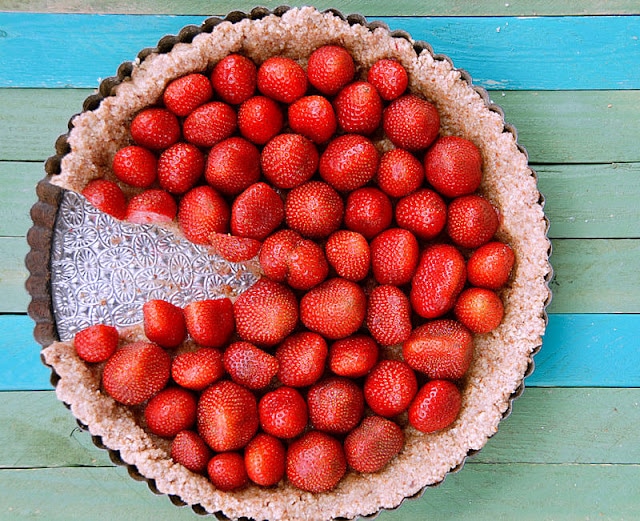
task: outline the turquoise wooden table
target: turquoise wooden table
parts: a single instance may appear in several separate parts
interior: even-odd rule
[[[435,519],[640,520],[640,131],[640,7],[636,1],[494,0],[463,2],[400,0],[352,1],[314,4],[321,9],[335,7],[346,14],[358,12],[431,43],[436,53],[446,53],[499,103],[527,149],[547,203],[555,275],[548,330],[523,396],[514,402],[513,412],[487,446],[440,486],[426,491],[423,497],[379,516],[381,520]],[[54,151],[54,141],[102,78],[113,75],[120,63],[134,59],[139,49],[154,46],[162,35],[176,33],[183,25],[202,22],[207,16],[254,8],[250,2],[192,1],[0,0],[0,321],[0,519],[89,520],[136,519],[173,520],[198,518],[189,508],[178,509],[165,497],[154,495],[96,448],[55,396],[32,334],[24,261],[35,183],[44,176],[43,163]]]

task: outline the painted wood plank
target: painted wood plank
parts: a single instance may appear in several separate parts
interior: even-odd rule
[[[520,143],[526,147],[532,164],[548,163],[603,164],[607,163],[640,162],[640,147],[630,145],[634,136],[640,136],[640,90],[608,91],[507,91],[491,92],[493,101],[504,109],[506,121],[517,128]],[[54,143],[59,135],[66,132],[69,119],[82,110],[83,100],[93,92],[88,89],[0,89],[0,161],[43,161],[54,153]]]
[[[526,387],[614,387],[625,388],[640,387],[640,350],[635,339],[640,338],[640,315],[636,314],[551,314],[541,350],[534,358],[535,370],[526,380]],[[3,362],[0,366],[0,391],[51,390],[50,371],[40,362],[40,347],[33,338],[33,323],[27,315],[0,315],[0,352]]]
[[[640,502],[636,501],[640,488],[640,465],[590,465],[468,464],[460,473],[449,475],[441,486],[427,490],[420,499],[406,501],[398,510],[381,512],[378,518],[385,521],[418,519],[494,521],[498,519],[513,519],[516,511],[518,519],[569,521],[598,518],[612,521],[636,519],[640,516]],[[122,468],[62,468],[56,469],[0,470],[0,515],[17,520],[39,518],[55,521],[85,516],[96,521],[107,521],[118,518],[166,520],[195,519],[193,512],[187,508],[177,508],[165,497],[148,492],[146,484],[132,481]]]
[[[2,297],[0,300],[0,313],[25,313],[30,299],[25,288],[25,283],[28,276],[28,271],[25,265],[25,258],[29,250],[29,247],[24,237],[0,237],[0,288],[2,288]]]
[[[522,396],[514,402],[512,414],[500,424],[499,430],[479,453],[468,459],[469,464],[486,464],[513,463],[546,464],[578,463],[583,464],[640,464],[640,433],[636,427],[640,421],[640,389],[554,388],[527,388]],[[93,467],[113,465],[106,451],[95,447],[87,431],[80,430],[73,416],[56,397],[53,391],[29,392],[4,392],[0,404],[0,468],[41,468],[83,466]],[[585,417],[584,410],[590,411]]]
[[[640,89],[640,72],[636,66],[640,57],[640,16],[591,16],[582,17],[371,17],[384,21],[392,29],[406,30],[417,40],[428,40],[435,52],[450,55],[456,66],[468,70],[477,84],[492,89],[544,90],[573,89]],[[0,50],[0,87],[94,87],[99,78],[112,75],[121,62],[134,59],[140,49],[155,45],[164,34],[175,34],[185,25],[202,23],[202,17],[186,16],[175,17],[142,15],[131,17],[124,15],[102,15],[19,13],[0,13],[0,27],[5,35]]]
[[[496,0],[487,0],[454,3],[444,0],[417,3],[413,0],[398,0],[392,3],[380,0],[342,0],[339,7],[344,14],[359,13],[366,15],[447,16],[530,16],[638,14],[640,11],[635,0],[609,0],[605,3],[597,0],[590,0],[577,3],[571,0],[529,0],[525,3]],[[79,2],[74,0],[0,0],[0,11],[36,12],[99,13],[203,15],[223,15],[234,10],[248,12],[256,6],[256,2],[249,0],[222,1],[194,0],[186,3],[180,0],[140,0],[134,3],[124,0],[107,1],[103,0],[91,0]],[[313,5],[322,10],[336,7],[336,3],[332,1],[316,0]],[[273,9],[283,4],[280,0],[267,0],[258,4]],[[293,1],[286,4],[292,6],[307,5],[306,2]]]
[[[37,183],[45,174],[42,162],[0,162],[0,236],[9,237],[25,237],[27,232],[32,225],[29,213],[31,207],[37,200],[35,189]]]

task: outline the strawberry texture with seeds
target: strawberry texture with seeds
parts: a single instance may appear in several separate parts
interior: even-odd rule
[[[244,458],[239,452],[225,452],[216,455],[210,460],[207,466],[207,473],[211,481],[216,488],[224,492],[228,492],[241,489],[249,484],[249,479],[245,463]]]
[[[504,306],[500,296],[494,291],[489,289],[472,287],[464,290],[459,296],[455,304],[454,313],[458,320],[476,334],[483,334],[491,332],[499,326],[502,321],[504,314]]]
[[[308,416],[308,409],[306,400],[297,389],[284,385],[264,394],[258,404],[260,427],[264,432],[281,439],[292,439],[300,435],[307,428]]]
[[[178,206],[173,196],[167,191],[160,189],[147,189],[131,198],[127,205],[125,219],[129,222],[140,224],[169,223],[174,222],[178,210]]]
[[[222,58],[215,66],[211,74],[211,82],[214,88],[215,93],[224,101],[234,105],[238,105],[250,98],[255,93],[257,82],[257,68],[252,60],[239,54],[233,53]]]
[[[213,384],[204,390],[200,396],[197,407],[197,425],[198,431],[208,445],[216,452],[234,451],[245,447],[257,432],[259,425],[257,402],[253,393],[244,387],[229,380],[223,380]]]
[[[260,346],[272,346],[280,343],[293,331],[297,324],[299,315],[297,298],[289,288],[281,284],[266,278],[261,278],[252,287],[240,294],[233,304],[237,333],[242,339]]]
[[[345,206],[344,215],[344,224],[347,229],[360,233],[367,239],[370,240],[390,226],[393,218],[393,206],[388,196],[376,187],[363,187],[348,194]]]
[[[144,413],[145,421],[147,426],[152,433],[158,436],[166,438],[173,438],[181,431],[192,428],[196,421],[196,412],[197,402],[195,396],[189,391],[180,387],[167,387],[151,398],[145,408]]]
[[[104,179],[96,179],[89,182],[84,188],[81,193],[94,207],[108,214],[117,219],[121,220],[126,217],[127,202],[123,191],[115,182]]]
[[[225,374],[225,370],[223,362],[223,355],[221,351],[215,348],[202,347],[194,351],[189,351],[178,354],[172,361],[171,370],[171,375],[176,384],[184,388],[196,391],[201,391],[221,378]]]
[[[293,485],[302,490],[314,493],[327,492],[334,489],[346,472],[347,466],[342,444],[337,439],[330,435],[319,431],[309,431],[292,442],[288,447],[286,466],[286,476]]]
[[[283,110],[277,102],[270,98],[257,95],[259,96],[253,96],[241,104],[238,109],[237,118],[237,123],[240,134],[253,143],[257,145],[263,145],[278,134],[282,129],[284,124],[284,117]]]
[[[474,286],[497,290],[504,286],[508,281],[515,262],[515,255],[512,248],[508,244],[498,241],[492,241],[481,246],[473,252],[467,262],[467,275],[469,283]]]
[[[187,332],[184,314],[181,308],[167,301],[159,299],[153,299],[144,303],[143,308],[143,323],[145,334],[148,340],[157,344],[164,348],[175,348],[182,344],[187,336]]]
[[[261,389],[269,385],[269,384],[278,371],[278,362],[275,357],[254,345],[249,342],[241,341],[231,343],[225,350],[223,357],[223,365],[233,381],[253,390],[257,389]]]
[[[277,438],[268,434],[262,433],[258,433],[249,443],[245,448],[244,453],[244,459],[248,477],[252,482],[264,487],[275,485],[285,476],[286,449],[283,443]]]
[[[116,351],[109,359],[105,365],[102,376],[102,384],[107,394],[117,401],[125,405],[136,405],[147,401],[165,387],[170,377],[171,358],[167,352],[157,345],[149,342],[140,341],[125,345]]]
[[[365,278],[369,272],[371,256],[369,244],[365,237],[360,233],[348,230],[337,230],[329,236],[325,245],[325,250],[327,261],[340,277],[357,282]]]
[[[308,238],[318,239],[326,237],[339,228],[344,214],[344,202],[336,190],[327,183],[312,180],[293,189],[288,193],[285,203],[285,219],[288,227]]]
[[[405,411],[410,405],[418,390],[418,385],[415,373],[405,362],[397,360],[381,360],[366,377],[364,385],[364,394],[367,405],[377,414],[384,417],[393,417]]]
[[[383,105],[380,96],[374,86],[365,81],[357,81],[347,85],[338,93],[333,102],[339,127],[345,132],[367,135],[373,134],[379,126],[382,116]]]
[[[117,151],[112,162],[112,170],[115,176],[121,181],[133,187],[145,188],[151,186],[156,179],[157,173],[157,159],[155,154],[147,148],[136,145],[131,145],[122,148]]]
[[[448,380],[431,380],[418,391],[408,410],[409,423],[419,431],[427,433],[435,432],[445,428],[452,424],[458,416],[461,406],[461,393],[456,384]]]
[[[229,298],[219,298],[217,299],[208,299],[190,302],[183,309],[187,331],[193,340],[199,345],[203,347],[207,347],[220,348],[226,345],[234,331],[235,327],[233,304]]]
[[[277,188],[284,189],[291,189],[309,180],[315,174],[319,161],[319,155],[316,147],[311,140],[299,134],[285,133],[274,137],[262,148],[260,163],[263,175],[267,181]]]
[[[401,451],[404,444],[404,433],[398,424],[386,418],[374,415],[365,418],[360,425],[350,432],[345,439],[344,444],[345,453],[348,465],[357,472],[368,473],[377,472],[383,468]]]
[[[178,142],[162,152],[158,160],[157,169],[158,180],[161,188],[173,194],[183,194],[194,187],[204,172],[205,163],[205,159],[203,154],[198,147],[192,144],[184,142]]]
[[[319,334],[311,331],[301,331],[286,337],[276,350],[275,355],[279,363],[278,378],[284,385],[297,388],[309,386],[318,381],[323,374],[328,354],[328,348],[326,340]]]
[[[293,131],[306,137],[317,144],[326,144],[335,133],[338,125],[336,115],[333,106],[329,100],[323,96],[317,95],[309,95],[301,98],[289,105],[287,114],[289,125]]]
[[[237,115],[235,109],[223,102],[217,101],[212,101],[197,108],[186,117],[183,123],[183,134],[185,140],[199,147],[210,147],[231,136],[237,130]]]
[[[403,197],[415,191],[421,186],[424,179],[424,170],[421,162],[412,154],[405,149],[396,148],[387,152],[382,155],[376,177],[377,186],[388,195],[395,198]]]
[[[300,320],[307,328],[333,340],[349,336],[356,332],[362,325],[366,314],[366,296],[361,286],[354,282],[338,277],[334,277],[313,288],[300,298]]]
[[[412,331],[411,312],[411,306],[408,298],[404,292],[396,286],[390,285],[378,285],[369,293],[366,318],[366,325],[370,333],[376,342],[384,346],[389,346],[403,342],[408,338]]]
[[[408,230],[415,234],[419,239],[428,240],[436,238],[442,231],[445,227],[447,220],[447,205],[440,195],[434,191],[427,188],[423,188],[402,198],[396,203],[395,214],[396,221],[399,226]]]
[[[392,227],[382,232],[370,242],[372,271],[376,281],[380,284],[385,284],[401,286],[410,282],[415,272],[419,258],[419,244],[415,235],[408,230],[402,228]]]
[[[459,197],[450,202],[448,208],[446,229],[452,241],[459,246],[472,249],[477,248],[490,241],[498,230],[500,222],[497,211],[487,199],[477,194],[473,194]]]
[[[111,357],[118,347],[119,341],[119,333],[115,327],[107,324],[93,324],[77,332],[74,336],[74,347],[76,352],[81,359],[90,363],[98,363],[106,361]]]
[[[176,434],[171,444],[170,454],[173,461],[182,465],[193,472],[198,473],[203,473],[206,469],[208,463],[213,455],[211,450],[200,436],[194,430],[184,430]]]
[[[224,140],[214,145],[209,152],[206,163],[205,172],[205,178],[208,184],[223,194],[228,195],[237,195],[259,180],[260,176],[260,152],[254,144],[242,137],[234,136]]]
[[[295,289],[302,290],[308,290],[316,286],[325,280],[329,273],[329,266],[323,248],[318,244],[311,240],[302,238],[295,246],[289,254],[286,261],[287,267],[286,281],[289,286]]]
[[[230,217],[230,209],[227,202],[218,191],[209,186],[198,186],[186,193],[181,200],[178,209],[178,222],[182,231],[187,239],[196,244],[209,244],[211,235],[215,232],[224,233],[228,232]]]
[[[364,413],[364,397],[361,387],[352,380],[338,376],[333,376],[321,380],[313,385],[307,393],[307,399],[310,422],[313,428],[319,431],[337,434],[346,434],[355,428],[360,422]]]
[[[257,181],[237,196],[232,205],[231,210],[230,227],[232,234],[257,240],[262,241],[279,227],[285,216],[284,202],[279,194],[269,184]]]
[[[396,147],[406,149],[412,152],[416,152],[425,149],[435,141],[439,133],[440,127],[440,119],[439,114],[435,106],[429,102],[413,94],[406,94],[391,102],[383,111],[383,129],[388,137]]]
[[[285,282],[289,270],[288,263],[289,256],[299,242],[304,238],[297,232],[288,228],[284,228],[275,232],[267,237],[263,242],[259,254],[259,261],[264,274],[269,278],[277,282]]]
[[[328,361],[328,367],[334,374],[351,378],[358,378],[364,376],[374,367],[378,360],[379,354],[379,346],[371,336],[363,334],[357,334],[346,338],[334,341],[329,348]]]
[[[424,160],[426,179],[437,191],[446,197],[452,198],[473,193],[478,189],[482,180],[482,156],[480,151],[474,143],[464,138],[456,136],[442,136],[436,140],[425,155]]]
[[[305,95],[307,88],[307,76],[303,68],[293,59],[282,56],[272,56],[263,62],[258,69],[257,76],[257,85],[258,89],[262,94],[280,102],[290,104]]]
[[[178,116],[183,117],[188,116],[193,110],[209,101],[213,95],[213,89],[209,78],[203,74],[199,73],[191,73],[171,81],[164,90],[163,95],[163,102],[166,108]]]
[[[130,128],[130,132],[135,144],[142,146],[155,151],[160,151],[169,147],[178,142],[181,136],[181,129],[179,121],[175,114],[164,108],[152,107],[141,111],[133,118]]]
[[[352,191],[365,185],[375,176],[379,162],[379,154],[373,142],[364,136],[356,134],[344,134],[330,141],[325,150],[320,157],[319,166],[319,172],[322,179],[339,191]]]
[[[333,96],[353,80],[356,70],[354,60],[348,51],[342,47],[337,45],[325,45],[315,50],[309,57],[307,67],[307,74],[310,82],[318,91],[328,96]]]
[[[406,91],[408,84],[408,75],[406,69],[397,61],[393,59],[380,59],[372,65],[367,74],[367,81],[371,83],[377,90],[383,100],[390,101],[399,97]]]

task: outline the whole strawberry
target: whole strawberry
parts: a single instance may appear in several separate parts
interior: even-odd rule
[[[128,203],[125,217],[128,222],[140,224],[169,223],[176,218],[178,207],[174,198],[169,192],[159,189],[147,189],[131,198]]]
[[[400,97],[405,91],[408,85],[408,75],[406,69],[398,61],[391,59],[380,59],[372,65],[367,74],[367,79],[378,91],[382,99],[389,101]]]
[[[273,436],[283,439],[292,439],[298,436],[303,432],[307,425],[308,419],[308,410],[306,400],[298,390],[283,385],[274,390],[263,395],[258,404],[258,409],[261,429],[265,432]]]
[[[381,360],[367,376],[364,385],[364,394],[366,402],[373,412],[384,417],[393,417],[405,411],[413,400],[418,389],[417,379],[415,373],[405,362],[396,360]]]
[[[424,150],[436,140],[440,127],[440,119],[439,114],[435,106],[429,102],[413,94],[406,94],[391,102],[383,112],[383,129],[388,137],[396,147],[406,149],[413,152]]]
[[[326,433],[315,431],[309,431],[292,442],[288,447],[286,466],[286,476],[293,485],[302,490],[314,493],[328,492],[335,487],[345,474],[347,465],[342,444],[334,437]]]
[[[371,243],[371,262],[373,275],[378,283],[400,286],[410,282],[415,272],[419,258],[419,245],[415,236],[408,230],[394,227],[386,230],[375,237]]]
[[[325,339],[318,333],[307,331],[302,331],[289,336],[277,347],[275,355],[279,363],[278,378],[284,385],[298,388],[309,386],[318,381],[323,374],[328,353],[328,347]]]
[[[184,314],[187,331],[193,340],[201,346],[206,347],[220,348],[226,345],[234,331],[235,326],[233,304],[229,298],[219,298],[217,299],[208,299],[191,302],[184,307]]]
[[[456,198],[449,204],[447,218],[447,231],[453,242],[459,246],[466,248],[478,248],[492,239],[499,227],[499,219],[497,211],[487,199],[479,195],[473,194]]]
[[[325,249],[327,261],[340,277],[353,281],[359,281],[365,278],[369,272],[371,255],[369,245],[365,237],[360,233],[348,230],[337,230],[329,236],[325,245]]]
[[[307,292],[300,300],[300,320],[307,328],[320,334],[329,339],[335,339],[344,338],[353,334],[360,328],[364,320],[366,312],[366,297],[363,290],[357,283],[336,277],[329,279]]]
[[[362,334],[357,334],[346,338],[337,340],[329,346],[328,366],[331,371],[337,375],[353,378],[358,378],[364,376],[374,367],[378,360],[379,352],[379,348],[377,344],[370,336]]]
[[[327,277],[329,273],[329,266],[324,251],[320,245],[313,241],[306,239],[301,239],[290,252],[286,260],[287,268],[286,282],[291,288],[302,290],[308,290],[324,281]]]
[[[225,373],[225,369],[223,363],[223,355],[220,350],[213,348],[208,348],[204,347],[193,351],[184,352],[177,355],[173,360],[171,368],[171,375],[175,383],[184,388],[196,391],[201,391],[221,378]]]
[[[446,380],[431,380],[420,389],[411,404],[408,411],[409,423],[419,431],[427,433],[434,432],[445,428],[452,424],[458,416],[461,406],[461,392],[453,382]]]
[[[321,178],[339,191],[351,191],[363,186],[373,178],[378,168],[379,160],[379,155],[372,141],[365,137],[357,134],[344,134],[330,141],[320,158],[319,171]]]
[[[239,452],[225,452],[216,455],[210,460],[207,466],[207,473],[210,480],[216,488],[224,492],[227,492],[241,489],[248,485],[249,480],[244,458]]]
[[[309,56],[307,68],[307,74],[310,82],[318,91],[328,96],[332,96],[336,94],[344,87],[353,80],[355,73],[355,63],[352,57],[348,51],[342,47],[337,45],[325,45],[317,49]]]
[[[379,189],[372,187],[363,187],[348,194],[344,212],[344,223],[346,228],[359,233],[363,235],[366,239],[370,240],[390,226],[393,218],[393,208],[389,197]]]
[[[183,194],[194,187],[204,172],[205,164],[204,156],[198,147],[190,143],[182,142],[178,142],[162,152],[158,160],[157,169],[158,180],[161,188],[173,194]]]
[[[303,68],[296,62],[290,58],[282,56],[272,56],[262,63],[258,69],[257,78],[257,85],[258,89],[262,94],[280,102],[290,104],[305,95],[307,88],[307,76]]]
[[[470,284],[479,287],[496,290],[504,286],[508,281],[515,262],[515,255],[512,248],[508,244],[497,241],[493,241],[483,245],[473,252],[467,262],[467,275]]]
[[[195,424],[197,401],[193,394],[188,390],[178,387],[167,387],[150,399],[144,411],[144,415],[147,427],[154,434],[161,437],[172,438],[176,436],[179,432],[190,428]]]
[[[344,442],[345,453],[348,465],[357,472],[370,473],[377,472],[386,466],[402,449],[404,445],[404,434],[399,425],[388,419],[378,416],[369,416],[364,419],[361,424],[348,434]]]
[[[210,80],[204,74],[198,73],[191,73],[171,81],[164,90],[163,96],[163,100],[165,107],[178,116],[185,117],[198,107],[209,101],[213,94],[213,89]]]
[[[121,188],[115,182],[104,179],[96,179],[89,182],[81,192],[84,197],[96,208],[108,214],[117,219],[121,220],[125,218],[127,205],[126,198]]]
[[[317,239],[326,237],[339,228],[344,214],[344,204],[338,192],[327,183],[312,180],[291,190],[287,196],[285,203],[285,219],[288,227],[307,237]]]
[[[289,125],[293,131],[306,137],[317,144],[323,144],[329,141],[336,131],[337,127],[337,118],[333,107],[330,101],[323,96],[317,95],[303,96],[288,107],[288,119]]]
[[[237,195],[259,180],[260,176],[260,153],[256,146],[244,138],[235,136],[224,140],[213,146],[209,152],[207,159],[205,171],[205,178],[208,184],[223,194],[228,195]]]
[[[158,299],[154,299],[146,302],[143,306],[143,324],[146,337],[151,341],[165,348],[174,348],[178,346],[185,340],[187,333],[183,310],[179,307],[167,301]]]
[[[267,181],[277,188],[290,189],[300,185],[310,179],[314,174],[318,166],[319,155],[314,143],[300,134],[286,133],[277,135],[266,144],[262,150],[260,162],[263,174]]]
[[[466,281],[466,267],[464,258],[456,247],[448,244],[435,244],[428,247],[422,252],[411,284],[410,301],[415,312],[425,318],[437,318],[451,310],[455,304],[457,298],[463,288]]]
[[[237,383],[227,380],[215,383],[203,391],[198,402],[197,411],[197,423],[198,431],[209,446],[216,452],[234,451],[245,447],[258,431],[259,422],[256,398],[252,392]]]
[[[412,154],[405,149],[395,148],[382,155],[376,177],[377,186],[388,195],[395,198],[403,197],[415,191],[421,186],[424,179],[424,171],[421,162]]]
[[[102,377],[102,383],[107,394],[117,401],[125,405],[136,405],[147,401],[165,387],[170,376],[171,359],[167,352],[156,344],[141,341],[125,345],[114,353],[109,359],[105,365]]]
[[[237,332],[242,339],[260,346],[271,346],[282,342],[293,330],[296,326],[298,321],[298,302],[292,291],[284,285],[263,277],[250,288],[239,295],[233,305]]]
[[[253,61],[246,57],[239,54],[233,53],[222,58],[215,66],[211,74],[211,82],[217,95],[224,101],[234,105],[238,105],[250,98],[255,93],[257,81],[257,68]]]
[[[245,464],[248,476],[251,481],[261,486],[270,486],[275,485],[285,476],[286,449],[283,443],[277,438],[268,434],[262,433],[258,433],[249,443],[245,448],[244,453]]]
[[[478,189],[482,180],[482,157],[480,151],[474,143],[464,138],[456,136],[444,136],[439,138],[427,152],[424,159],[425,170],[427,180],[438,192],[447,197],[452,198],[473,193]]]
[[[382,118],[382,109],[383,111],[382,99],[373,85],[365,81],[357,81],[347,85],[338,93],[333,102],[338,123],[343,132],[369,135],[376,131]]]
[[[396,286],[390,285],[378,285],[369,293],[366,318],[366,325],[375,341],[384,346],[389,346],[403,342],[408,338],[412,331],[411,314],[411,305],[405,293]]]
[[[278,370],[278,363],[275,357],[252,344],[244,341],[232,342],[225,350],[223,358],[224,367],[233,381],[240,384],[249,389],[262,389],[268,385],[276,374]]]
[[[223,233],[228,231],[230,216],[230,209],[226,201],[219,192],[209,186],[199,186],[189,191],[181,200],[178,210],[178,221],[181,229],[187,239],[197,244],[209,244],[212,233],[217,232]]]
[[[103,324],[94,324],[83,329],[77,332],[74,337],[74,347],[79,357],[83,360],[90,363],[96,363],[103,362],[109,359],[117,349],[119,341],[119,334],[117,330],[114,326]]]
[[[130,132],[135,144],[157,151],[165,149],[178,142],[181,135],[181,131],[180,124],[176,115],[164,108],[153,107],[142,110],[133,118],[130,128]]]
[[[443,199],[435,191],[425,188],[423,188],[402,198],[396,203],[395,214],[396,221],[399,226],[408,230],[415,234],[419,239],[428,240],[436,238],[442,231],[445,227],[447,220],[447,206]]]
[[[471,287],[464,290],[457,299],[454,309],[454,313],[457,319],[474,333],[479,334],[483,334],[491,332],[499,326],[504,316],[504,306],[502,301],[498,294],[492,290],[484,288],[475,288]]]
[[[121,181],[131,186],[145,188],[153,184],[156,179],[157,171],[157,160],[155,154],[145,147],[134,145],[121,148],[117,151],[113,159],[112,168],[114,175]]]
[[[170,454],[173,461],[182,465],[188,469],[196,473],[203,473],[206,469],[208,463],[212,456],[212,452],[201,437],[194,431],[190,430],[185,430],[178,433],[172,441]]]
[[[259,145],[264,145],[281,131],[284,124],[284,116],[283,111],[279,104],[272,99],[265,96],[253,96],[241,104],[238,109],[237,118],[238,129],[241,135],[253,143]]]
[[[223,102],[218,101],[214,101],[205,104],[197,108],[187,116],[183,123],[183,133],[185,140],[199,147],[211,147],[229,137],[236,131],[237,125],[237,115],[235,110],[229,105]]]
[[[231,232],[236,235],[262,241],[275,230],[279,227],[285,216],[284,204],[280,195],[269,185],[263,182],[258,182],[251,185],[236,197],[232,205],[230,223]]]
[[[264,274],[271,279],[277,282],[284,282],[288,274],[289,270],[288,262],[290,254],[303,238],[298,232],[286,228],[276,231],[265,239],[259,253],[259,261]]]
[[[324,379],[311,386],[307,395],[307,399],[310,421],[313,428],[320,431],[336,434],[345,434],[354,429],[360,422],[364,413],[364,398],[361,388],[353,381],[347,378],[337,376]]]

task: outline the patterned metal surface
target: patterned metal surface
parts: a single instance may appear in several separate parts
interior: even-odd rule
[[[142,323],[142,305],[150,299],[165,299],[181,307],[194,300],[210,299],[236,295],[248,288],[260,277],[257,260],[244,263],[229,263],[202,246],[196,245],[159,226],[135,224],[119,221],[96,209],[77,193],[66,191],[60,206],[52,242],[51,277],[53,308],[60,340],[71,339],[77,331],[94,323],[104,323],[123,327]]]

